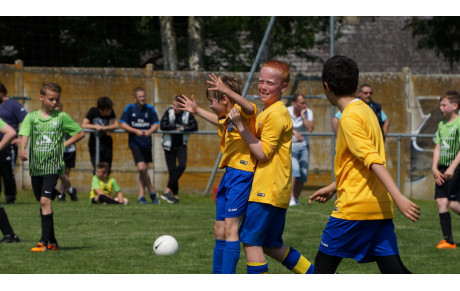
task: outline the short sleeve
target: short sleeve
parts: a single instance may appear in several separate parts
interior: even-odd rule
[[[94,189],[99,189],[100,187],[99,180],[97,176],[95,174],[92,179],[91,188]]]
[[[30,117],[30,113],[26,115],[21,125],[18,135],[27,136],[29,136],[30,138],[31,132]]]
[[[281,122],[284,118],[283,114],[278,111],[273,111],[265,120],[264,128],[262,132],[261,138],[263,150],[266,157],[270,159],[276,151],[280,145],[280,139],[285,129],[285,123]]]

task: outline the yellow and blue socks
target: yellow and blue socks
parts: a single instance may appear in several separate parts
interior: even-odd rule
[[[216,239],[215,244],[213,256],[213,274],[221,274],[222,272],[223,257],[224,253],[225,245],[226,240],[222,240]]]
[[[268,273],[268,262],[261,263],[257,262],[247,262],[247,274],[264,274]]]
[[[291,247],[288,247],[285,254],[284,253],[282,264],[287,268],[293,272],[299,274],[313,274],[314,272],[314,265],[312,264],[302,255],[298,251]]]
[[[222,274],[235,274],[236,272],[236,268],[238,261],[240,257],[240,242],[239,240],[237,241],[225,241],[225,247],[223,251],[222,268]]]

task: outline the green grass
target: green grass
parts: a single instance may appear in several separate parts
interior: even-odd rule
[[[136,204],[134,195],[129,197],[132,204],[125,206],[101,205],[89,205],[87,199],[89,193],[79,193],[80,202],[53,202],[56,235],[62,250],[53,252],[37,253],[30,252],[30,248],[35,245],[40,237],[41,231],[38,204],[29,190],[19,193],[16,205],[4,205],[4,197],[0,198],[11,223],[22,242],[14,244],[0,244],[0,274],[209,274],[212,270],[212,258],[214,242],[213,230],[215,206],[211,198],[199,195],[181,194],[180,204],[141,205]],[[416,224],[406,219],[398,212],[395,220],[396,230],[402,260],[413,273],[438,274],[459,273],[460,249],[448,250],[437,250],[435,246],[441,239],[441,233],[435,201],[415,201],[421,206],[422,216]],[[293,246],[311,261],[314,261],[321,235],[331,211],[333,203],[307,205],[307,197],[302,197],[300,206],[289,209],[283,238],[286,244]],[[171,256],[154,256],[152,249],[154,240],[165,233],[173,236],[179,241],[179,253]],[[359,264],[352,260],[344,259],[337,271],[342,274],[376,274],[380,272],[375,263]],[[269,258],[269,272],[276,274],[290,274],[281,264]],[[456,215],[451,215],[455,239],[460,237],[460,218]],[[237,270],[239,274],[246,274],[244,252],[242,251]]]

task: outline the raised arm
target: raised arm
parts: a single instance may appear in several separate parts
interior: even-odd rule
[[[211,79],[206,82],[209,84],[215,86],[207,89],[213,91],[219,91],[223,94],[227,95],[233,101],[241,106],[243,111],[248,115],[253,115],[254,113],[254,108],[250,102],[247,99],[233,91],[229,88],[222,82],[221,78],[214,75],[215,74],[211,74],[207,76]]]
[[[181,109],[197,115],[211,123],[215,125],[219,124],[218,123],[218,119],[217,115],[200,107],[197,105],[193,95],[189,98],[185,95],[180,96],[182,97],[178,97],[178,105]]]

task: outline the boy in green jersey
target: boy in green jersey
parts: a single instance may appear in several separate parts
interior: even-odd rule
[[[435,181],[435,198],[437,203],[441,227],[444,239],[436,245],[438,249],[448,249],[457,248],[453,240],[449,208],[453,210],[455,213],[460,214],[460,151],[460,120],[459,116],[460,102],[460,94],[456,91],[449,91],[440,97],[440,109],[442,113],[446,118],[445,120],[440,122],[436,134],[435,147],[433,155],[432,171]]]
[[[84,133],[81,128],[67,113],[56,110],[56,105],[60,102],[61,86],[51,82],[45,82],[40,89],[40,100],[42,103],[41,109],[28,113],[23,121],[21,128],[18,134],[21,136],[20,149],[20,157],[23,162],[30,159],[29,170],[31,177],[33,191],[36,198],[40,203],[40,209],[42,233],[40,240],[37,245],[30,250],[34,252],[40,252],[48,250],[57,250],[58,246],[54,231],[52,201],[59,193],[55,188],[64,164],[63,159],[63,155],[65,147],[78,141],[84,137]],[[26,150],[30,138],[30,155]],[[68,134],[72,137],[65,141],[66,134]]]

